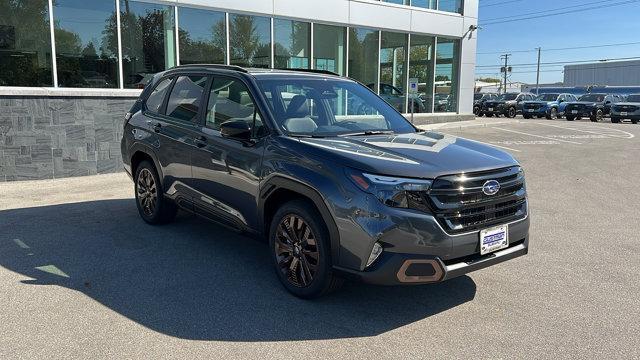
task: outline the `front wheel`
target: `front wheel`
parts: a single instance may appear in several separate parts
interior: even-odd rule
[[[571,115],[566,115],[566,120],[569,121],[574,121],[575,119],[575,117]]]
[[[482,117],[482,112],[480,107],[479,106],[475,106],[477,107],[474,107],[473,112],[476,117]]]
[[[487,118],[491,118],[495,116],[494,115],[493,113],[487,113],[486,116]]]
[[[279,279],[285,288],[294,295],[301,298],[310,299],[320,297],[339,287],[343,281],[333,274],[329,234],[320,214],[307,201],[296,200],[283,204],[272,219],[269,234],[269,242],[276,272]]]
[[[523,114],[523,118],[526,119],[530,119],[533,118],[529,115]]]
[[[145,222],[154,225],[167,223],[173,220],[177,213],[177,208],[175,204],[165,198],[162,189],[156,169],[149,161],[142,161],[137,168],[135,178],[135,194],[137,207],[140,215]]]
[[[555,108],[551,108],[546,116],[547,119],[550,120],[554,120],[558,118],[557,111],[557,109]]]
[[[591,115],[590,120],[593,122],[599,122],[603,120],[604,116],[604,114],[602,110],[600,109],[598,109]]]
[[[508,118],[515,118],[517,114],[517,111],[515,107],[512,107],[508,109],[507,114],[506,114]]]

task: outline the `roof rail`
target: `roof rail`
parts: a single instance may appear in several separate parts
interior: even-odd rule
[[[301,68],[303,69],[293,68],[277,68],[274,70],[286,70],[304,72],[315,73],[329,75],[340,76],[342,76],[334,72],[328,70],[312,69],[307,69]]]
[[[216,64],[184,64],[186,65],[181,65],[173,67],[172,69],[195,68],[209,68],[224,69],[248,73],[247,69],[244,68],[239,66],[234,65]]]

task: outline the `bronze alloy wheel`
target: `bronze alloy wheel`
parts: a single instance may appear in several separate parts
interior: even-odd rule
[[[315,236],[311,228],[299,215],[290,214],[283,217],[276,230],[275,247],[278,268],[290,284],[299,287],[305,287],[310,285],[316,275],[319,263],[319,251]]]
[[[154,178],[149,169],[144,168],[140,172],[138,176],[137,185],[137,195],[138,201],[145,215],[151,217],[153,216],[155,211],[158,198],[157,189],[156,184]]]

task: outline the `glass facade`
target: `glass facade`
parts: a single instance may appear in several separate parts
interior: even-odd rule
[[[176,65],[175,56],[175,31],[174,8],[170,6],[133,1],[121,0],[120,5],[120,13],[124,88],[142,88],[151,76],[156,73],[172,67]],[[117,39],[110,38],[106,41],[117,44]]]
[[[235,65],[249,67],[261,67],[266,68],[271,67],[271,19],[267,17],[230,14],[229,19],[230,64]]]
[[[441,11],[458,13],[461,14],[463,13],[463,0],[380,0],[380,1],[397,4],[423,8],[430,9],[436,9]]]
[[[418,79],[418,92],[417,96],[421,99],[424,107],[424,112],[430,113],[433,112],[434,67],[435,65],[434,59],[435,45],[435,37],[422,35],[411,35],[410,43],[409,62],[409,78],[414,78]]]
[[[310,58],[311,28],[310,23],[304,22],[281,19],[274,19],[274,56],[275,68],[297,68],[308,69],[310,66]]]
[[[343,76],[346,75],[346,28],[337,26],[318,24],[314,24],[314,42],[313,46],[314,52],[315,69],[331,71]]]
[[[435,86],[434,94],[435,112],[457,112],[457,100],[459,48],[459,41],[457,40],[442,38],[438,38],[437,44],[436,57]]]
[[[403,33],[387,32],[382,31],[381,36],[380,61],[380,81],[379,94],[383,98],[400,112],[406,112],[407,106],[406,102],[407,66],[408,44],[408,35]],[[418,102],[413,103],[415,112],[422,112]]]
[[[182,7],[179,7],[178,12],[179,36],[179,59],[181,64],[208,63],[215,63],[222,64],[226,63],[226,17],[224,12],[212,11]]]
[[[89,2],[82,0],[56,0],[54,4],[53,15],[54,19],[58,83],[60,87],[99,88],[118,88],[118,49],[117,38],[117,27],[115,26],[116,10],[114,0],[97,0]]]
[[[52,65],[52,54],[48,0],[0,0],[0,86],[53,86]]]
[[[348,73],[349,77],[359,81],[377,92],[378,88],[378,67],[379,45],[379,31],[371,29],[357,28],[349,28]]]
[[[424,35],[357,27],[341,26],[262,16],[236,14],[183,6],[174,6],[145,1],[119,0],[55,0],[50,10],[48,0],[0,0],[0,86],[31,86],[89,88],[142,88],[154,74],[180,64],[207,63],[229,64],[250,67],[294,68],[326,70],[355,79],[368,86],[401,112],[454,112],[458,110],[460,40]],[[460,7],[463,1],[423,0],[388,0],[396,4],[428,7],[447,6]],[[357,107],[347,93],[335,103],[344,111],[367,111]],[[407,85],[410,78],[418,78],[418,95],[407,95]],[[53,36],[55,47],[50,43]]]

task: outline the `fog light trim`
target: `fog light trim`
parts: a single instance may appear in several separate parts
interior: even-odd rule
[[[365,268],[367,268],[373,264],[379,257],[382,253],[384,249],[383,248],[378,242],[374,243],[374,244]]]

